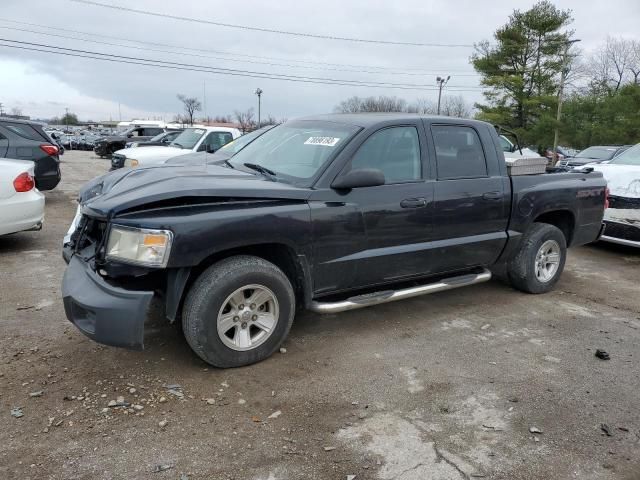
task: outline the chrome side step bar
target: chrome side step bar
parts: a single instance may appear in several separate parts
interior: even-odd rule
[[[335,313],[362,308],[433,293],[489,281],[493,275],[488,269],[484,269],[481,273],[462,275],[448,278],[434,283],[398,290],[391,290],[383,291],[351,297],[343,301],[333,302],[324,302],[312,301],[310,310],[316,313],[325,314]]]

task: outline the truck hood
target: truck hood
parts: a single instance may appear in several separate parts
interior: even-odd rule
[[[227,199],[262,199],[305,200],[311,195],[311,189],[301,188],[280,182],[273,182],[260,175],[215,165],[177,165],[175,166],[160,166],[132,169],[121,169],[108,173],[89,182],[81,190],[79,198],[83,212],[95,217],[110,218],[124,211],[141,208],[159,206],[158,202],[175,201],[175,205],[182,204],[186,201],[196,204]]]
[[[640,166],[617,164],[589,164],[597,171],[601,171],[608,183],[608,187],[611,195],[630,198],[640,198]]]
[[[151,165],[164,163],[167,159],[188,154],[193,153],[191,149],[182,149],[177,147],[163,146],[150,146],[148,147],[135,147],[119,150],[115,153],[121,154],[130,159],[136,159],[141,166]]]

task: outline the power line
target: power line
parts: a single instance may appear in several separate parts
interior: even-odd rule
[[[59,53],[70,52],[75,55],[69,56],[93,55],[85,58],[121,60],[125,63],[132,63],[153,66],[169,66],[179,69],[224,74],[257,78],[268,78],[276,80],[301,81],[308,83],[315,83],[371,87],[408,89],[417,90],[436,90],[432,86],[423,84],[401,84],[389,82],[378,82],[343,79],[291,75],[214,67],[151,59],[110,54],[99,52],[68,48],[51,45],[0,38],[0,41],[29,46],[24,47],[2,44],[4,46],[40,51],[33,47],[61,50],[65,52],[59,52],[51,50],[43,50],[49,53]],[[457,91],[466,91],[460,88],[477,89],[482,87],[464,87],[460,86]]]
[[[430,75],[435,74],[438,72],[422,71],[422,67],[410,66],[402,66],[394,67],[374,65],[350,64],[322,62],[279,57],[270,57],[262,55],[252,55],[244,53],[215,50],[182,46],[171,44],[136,40],[91,32],[80,31],[57,27],[14,20],[0,19],[0,22],[4,22],[65,32],[128,42],[161,47],[200,52],[231,56],[236,60],[240,57],[263,60],[269,60],[289,62],[311,65],[329,66],[355,68],[385,70],[389,70],[393,73],[397,73],[398,69],[406,71],[414,71],[420,75]],[[458,76],[474,76],[478,74],[463,74],[471,70],[453,70],[446,68],[449,72],[454,73]],[[28,30],[20,29],[23,32]],[[304,68],[296,66],[294,68]],[[44,32],[37,32],[44,34]]]
[[[292,36],[321,39],[326,40],[341,41],[374,44],[381,44],[401,46],[428,47],[465,48],[471,48],[475,45],[469,44],[451,44],[429,43],[410,42],[394,41],[325,35],[297,32],[259,27],[225,23],[195,18],[142,10],[126,7],[119,5],[112,5],[89,0],[69,0],[73,2],[94,6],[133,13],[170,19],[231,28]]]
[[[223,57],[173,51],[130,45],[108,42],[64,35],[21,28],[11,27],[0,25],[0,28],[10,30],[78,41],[82,41],[104,45],[147,51],[170,54],[185,55],[200,58],[206,58],[234,62],[286,67],[291,68],[302,68],[307,69],[336,71],[352,73],[361,73],[381,75],[394,75],[423,76],[433,74],[432,72],[412,72],[388,71],[390,72],[369,70],[343,69],[330,67],[319,67],[268,62],[253,60],[229,59]],[[479,76],[477,74],[459,74],[455,76],[472,77]],[[178,49],[183,47],[174,47]]]

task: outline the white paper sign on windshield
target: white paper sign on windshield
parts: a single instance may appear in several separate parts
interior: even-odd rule
[[[316,145],[334,147],[340,140],[340,138],[330,137],[310,137],[303,143],[306,145]]]

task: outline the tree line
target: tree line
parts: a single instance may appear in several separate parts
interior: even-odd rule
[[[522,142],[541,151],[553,144],[554,134],[557,127],[561,144],[581,149],[593,144],[632,144],[640,142],[640,41],[622,38],[607,37],[606,41],[590,55],[585,55],[577,46],[576,32],[570,29],[573,18],[570,10],[560,10],[547,0],[542,0],[526,11],[514,10],[506,23],[495,31],[492,41],[485,40],[476,44],[469,62],[480,75],[484,101],[476,103],[473,108],[460,96],[444,96],[441,111],[443,115],[475,118],[506,127],[517,132]],[[396,97],[354,97],[343,101],[333,110],[344,113],[365,112],[410,112],[426,114],[436,114],[435,101],[420,99],[411,103]],[[558,99],[562,92],[564,101],[561,119],[557,121]],[[559,91],[564,78],[564,92]]]

